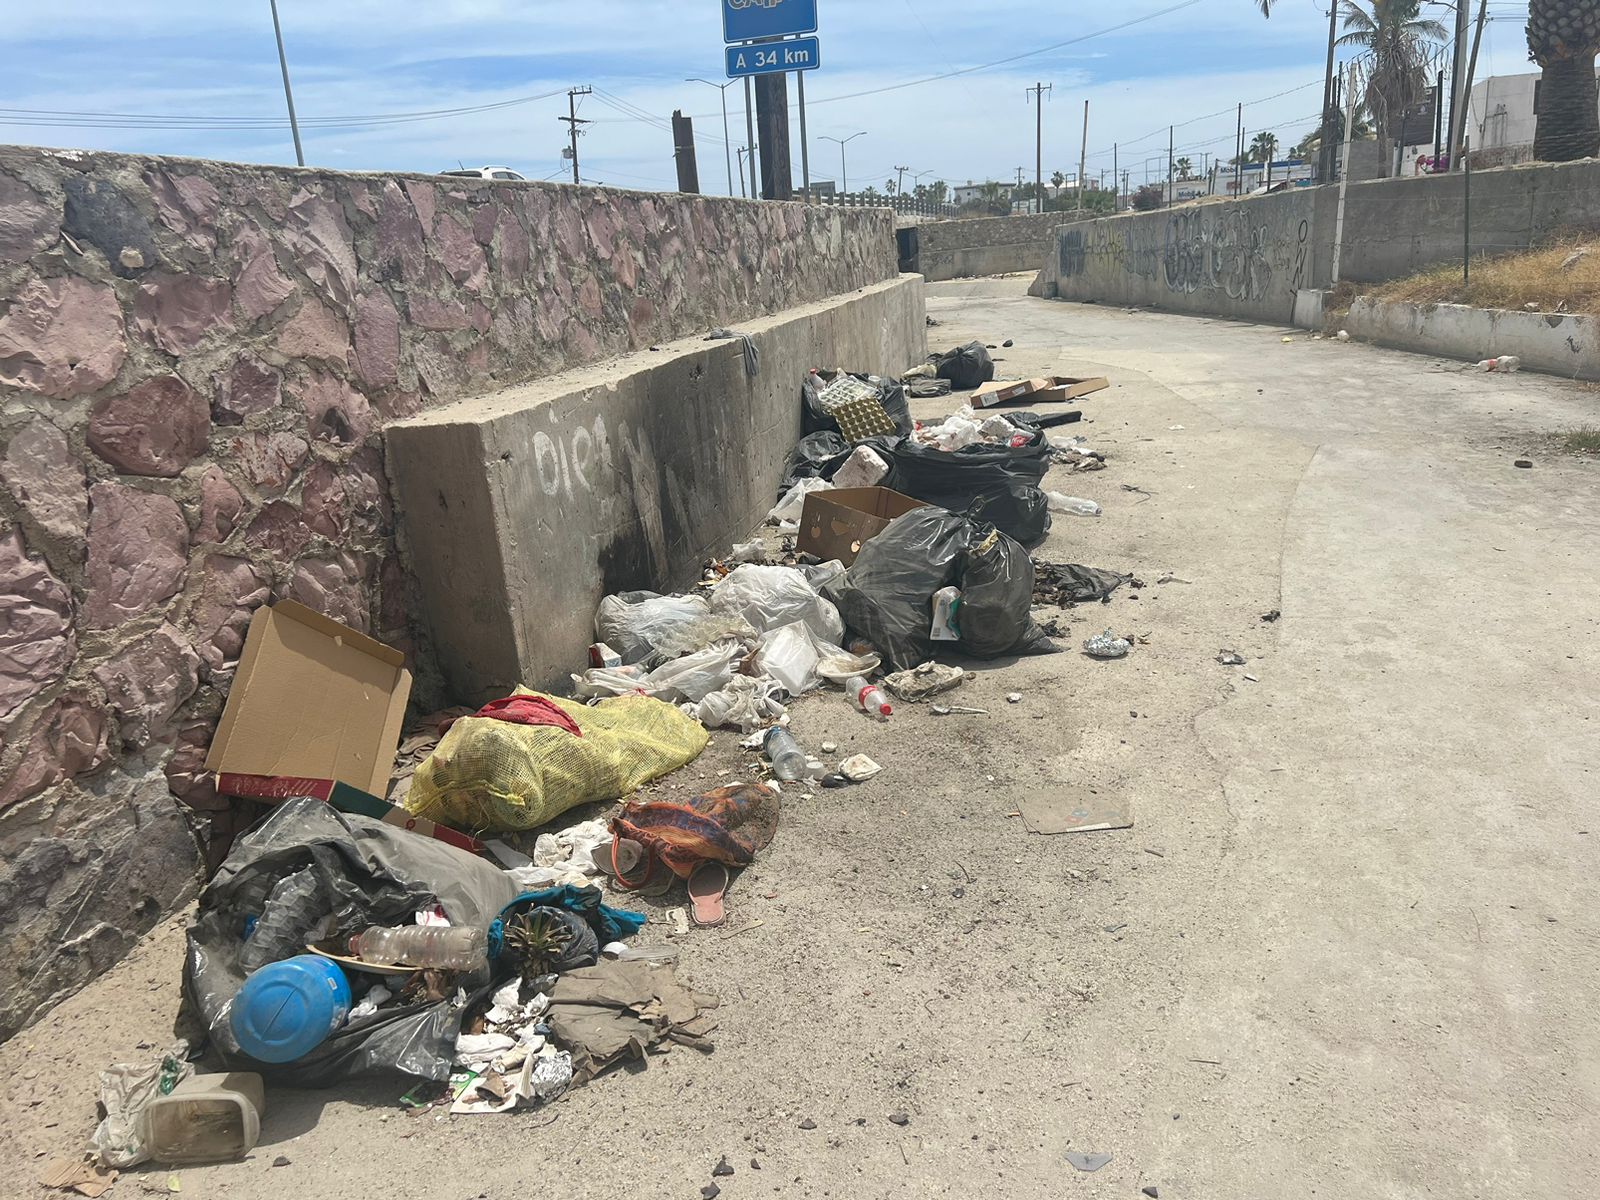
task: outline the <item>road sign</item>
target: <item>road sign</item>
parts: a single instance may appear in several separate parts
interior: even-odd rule
[[[725,42],[729,43],[756,39],[814,33],[818,31],[817,0],[722,0]]]
[[[731,78],[816,69],[820,66],[819,40],[815,37],[804,37],[784,41],[731,46],[726,47],[727,75]]]

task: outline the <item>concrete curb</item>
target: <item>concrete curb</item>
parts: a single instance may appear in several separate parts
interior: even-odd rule
[[[1474,361],[1515,354],[1526,368],[1577,379],[1600,380],[1600,318],[1580,314],[1535,313],[1444,304],[1422,305],[1357,297],[1343,326],[1354,337],[1389,347]]]

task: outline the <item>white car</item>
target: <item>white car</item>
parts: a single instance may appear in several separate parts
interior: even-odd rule
[[[485,166],[478,168],[470,169],[448,170],[440,173],[446,176],[505,181],[526,181],[523,175],[504,166]]]

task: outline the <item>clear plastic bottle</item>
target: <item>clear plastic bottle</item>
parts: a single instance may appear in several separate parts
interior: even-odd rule
[[[1051,511],[1087,517],[1097,517],[1102,515],[1101,505],[1091,500],[1068,496],[1059,492],[1046,492],[1049,507]]]
[[[862,676],[855,676],[848,680],[845,686],[847,694],[858,709],[869,714],[888,718],[892,713],[892,708],[881,689]]]
[[[773,775],[782,782],[798,781],[806,775],[808,757],[799,747],[794,738],[782,726],[775,726],[768,731],[763,744],[764,751],[772,765]]]
[[[240,966],[246,975],[268,964],[304,953],[309,934],[328,912],[319,881],[309,867],[279,879],[267,898],[261,918],[240,950]]]
[[[486,967],[487,958],[487,936],[485,930],[468,926],[407,926],[394,928],[372,927],[351,939],[351,950],[359,958],[371,963],[399,963],[413,966],[465,971]]]

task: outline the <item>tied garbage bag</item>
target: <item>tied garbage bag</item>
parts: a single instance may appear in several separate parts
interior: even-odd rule
[[[703,598],[688,596],[664,596],[648,591],[632,591],[604,597],[598,608],[596,619],[597,640],[610,646],[620,654],[625,664],[639,663],[655,652],[657,644],[683,628],[709,616],[709,609]]]
[[[835,606],[820,596],[804,572],[792,567],[747,564],[739,566],[718,583],[712,592],[710,604],[715,612],[739,615],[760,634],[797,621],[803,621],[818,640],[836,646],[842,643],[844,625]]]
[[[925,506],[897,518],[866,543],[845,576],[826,586],[825,594],[836,603],[849,628],[874,645],[889,665],[905,671],[933,657],[936,646],[984,658],[1060,651],[1031,618],[1033,566],[1024,548],[993,527],[937,508]],[[931,640],[932,600],[938,589],[954,585],[962,591],[961,641],[935,643]]]
[[[709,739],[705,728],[671,705],[644,695],[624,695],[588,706],[576,701],[547,696],[577,722],[581,738],[554,727],[526,727],[473,717],[458,720],[418,769],[404,803],[410,813],[461,829],[489,832],[528,830],[543,824],[578,804],[619,799],[649,781],[687,764],[699,755]]]
[[[435,1080],[448,1079],[463,1011],[447,1000],[384,1008],[367,1017],[352,1018],[307,1055],[289,1064],[260,1063],[241,1052],[231,1030],[231,1003],[246,979],[239,963],[243,929],[279,880],[301,870],[311,870],[328,905],[336,936],[353,935],[373,926],[389,927],[413,924],[416,912],[438,905],[452,924],[486,928],[516,895],[516,887],[505,871],[447,844],[375,819],[342,813],[318,799],[287,800],[240,840],[199,898],[197,916],[188,931],[181,1027],[206,1032],[224,1070],[254,1071],[283,1086],[322,1087],[359,1075],[400,1073]],[[518,729],[501,721],[479,719],[475,723]]]
[[[936,506],[992,524],[1017,541],[1030,545],[1042,539],[1052,525],[1048,500],[1039,486],[1051,463],[1052,450],[1042,431],[1019,425],[1019,432],[1030,433],[1030,441],[1022,447],[984,443],[949,452],[908,439],[888,448],[892,469],[881,485]]]
[[[931,358],[938,378],[949,380],[953,388],[960,390],[970,390],[994,379],[995,371],[993,362],[984,343],[975,341]]]

